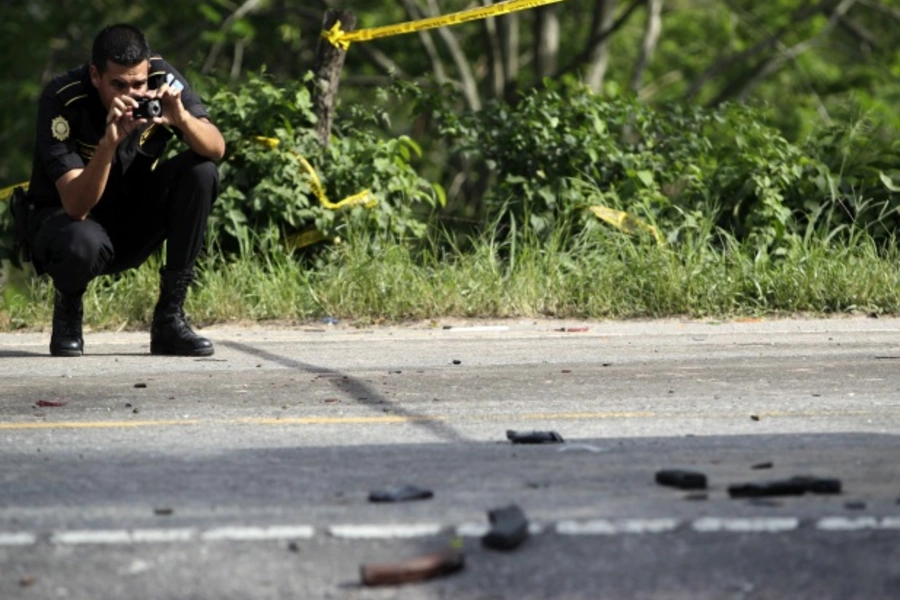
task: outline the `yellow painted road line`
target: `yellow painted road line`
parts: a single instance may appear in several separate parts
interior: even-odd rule
[[[649,412],[586,412],[584,413],[535,413],[518,416],[518,418],[525,420],[599,420],[629,418],[652,418],[658,416],[657,413]]]
[[[687,419],[744,420],[748,415],[729,412],[711,412],[673,413],[642,411],[617,412],[579,412],[472,415],[457,417],[445,415],[354,417],[290,417],[276,418],[248,417],[232,419],[199,419],[144,421],[103,421],[17,422],[0,422],[0,431],[68,429],[104,429],[212,425],[228,426],[243,425],[281,426],[334,425],[391,425],[435,422],[458,423],[532,421],[593,421],[666,418],[664,419]],[[858,409],[812,411],[761,411],[753,414],[761,419],[817,419],[841,417],[874,417],[897,416],[900,412],[896,407],[885,410],[877,411]]]
[[[522,415],[488,415],[481,417],[455,419],[444,415],[422,416],[337,417],[312,417],[258,418],[252,417],[229,420],[199,420],[122,421],[48,422],[14,423],[0,423],[0,430],[78,429],[145,428],[175,426],[193,426],[202,424],[283,426],[298,425],[354,425],[381,424],[385,425],[447,421],[465,422],[480,421],[539,420],[595,420],[641,418],[651,418],[658,415],[651,412],[591,412],[586,413],[534,413]]]
[[[0,423],[0,430],[25,430],[48,429],[101,429],[134,428],[199,425],[203,422],[199,420],[176,420],[164,421],[95,421],[75,422],[71,421],[61,422],[4,423]]]
[[[261,425],[317,425],[378,424],[396,424],[439,421],[448,419],[442,416],[395,416],[393,417],[317,417],[295,418],[247,418],[237,419],[237,423]]]

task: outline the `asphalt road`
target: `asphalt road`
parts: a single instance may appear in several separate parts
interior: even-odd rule
[[[381,328],[311,325],[286,328],[214,327],[203,332],[217,343],[214,358],[151,358],[147,333],[87,333],[87,355],[78,359],[50,359],[47,334],[0,334],[0,598],[150,599],[419,598],[538,599],[900,598],[900,319],[847,319],[726,322],[456,322]],[[463,571],[415,585],[372,587],[360,585],[360,564],[393,561],[451,548],[465,552]],[[731,499],[728,485],[782,479],[799,475],[841,479],[842,494]],[[481,546],[489,508],[519,505],[531,523],[531,537],[515,551],[501,553]],[[653,474],[664,468],[692,469],[708,475],[709,489],[693,493],[656,485]],[[410,483],[433,490],[433,499],[399,504],[371,504],[369,491]],[[506,441],[508,431],[557,430],[566,443],[523,447]]]

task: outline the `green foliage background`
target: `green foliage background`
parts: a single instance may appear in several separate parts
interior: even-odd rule
[[[350,226],[415,238],[424,235],[431,215],[450,226],[482,228],[515,216],[518,223],[547,233],[560,223],[593,225],[583,208],[594,202],[627,209],[664,226],[672,242],[682,234],[685,216],[708,216],[719,227],[765,251],[781,252],[815,226],[834,232],[851,225],[864,227],[878,239],[890,239],[896,228],[900,83],[900,10],[890,2],[857,1],[843,19],[834,16],[839,2],[675,0],[665,2],[659,46],[636,88],[629,85],[645,29],[642,9],[629,14],[609,39],[610,65],[601,91],[591,94],[582,84],[591,19],[598,0],[568,0],[554,10],[562,31],[555,77],[541,79],[531,59],[537,27],[547,10],[519,14],[521,71],[501,98],[494,94],[486,65],[486,23],[470,23],[450,31],[474,75],[485,109],[473,112],[459,93],[464,66],[434,34],[435,54],[424,52],[418,35],[401,36],[350,47],[344,72],[335,138],[326,151],[313,142],[308,83],[324,12],[332,3],[269,0],[247,4],[221,0],[168,4],[114,0],[8,0],[0,8],[0,187],[28,179],[36,96],[51,76],[86,60],[92,38],[103,24],[128,20],[144,29],[154,48],[182,70],[205,97],[229,142],[229,154],[222,166],[223,194],[211,221],[220,248],[229,253],[256,243],[270,244],[312,226],[331,236]],[[333,201],[369,187],[380,201],[376,210],[325,211],[311,195],[308,180],[290,151],[301,153],[315,165]],[[408,15],[397,0],[346,1],[340,7],[355,11],[361,28],[407,21]],[[254,135],[276,137],[281,143],[274,152],[253,142]],[[445,0],[440,10],[450,12],[470,7],[469,0]],[[436,84],[435,61],[443,61],[445,85]],[[7,215],[0,226],[8,233]]]

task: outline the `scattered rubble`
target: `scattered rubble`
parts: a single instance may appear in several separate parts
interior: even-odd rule
[[[529,525],[524,513],[519,507],[513,504],[508,506],[488,511],[491,528],[482,538],[482,544],[486,547],[497,550],[513,550],[526,540],[529,534]]]
[[[667,469],[656,472],[655,479],[658,484],[685,490],[706,489],[707,485],[707,478],[705,474],[697,472],[677,469]]]
[[[54,400],[39,400],[35,402],[35,407],[61,407],[67,405],[68,400],[60,399]]]
[[[820,478],[805,476],[798,476],[788,479],[764,482],[735,484],[728,487],[728,493],[733,498],[752,498],[768,496],[779,496],[802,495],[806,493],[821,494],[841,494],[842,485],[840,479]]]
[[[373,563],[363,564],[360,569],[362,583],[367,586],[394,585],[423,581],[457,572],[464,568],[464,553],[455,550],[428,554],[402,561],[390,563]]]
[[[542,431],[520,432],[512,430],[506,430],[507,439],[514,444],[537,444],[560,443],[564,443],[564,440],[560,434],[554,431]]]
[[[369,502],[382,503],[399,502],[430,499],[435,495],[432,490],[422,488],[412,485],[405,485],[386,490],[376,490],[369,493]]]

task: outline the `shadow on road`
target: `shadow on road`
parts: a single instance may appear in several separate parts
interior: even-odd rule
[[[378,392],[375,388],[366,384],[351,376],[339,371],[302,362],[282,356],[251,346],[230,341],[218,342],[234,350],[276,363],[288,368],[300,370],[311,374],[331,376],[324,379],[345,395],[348,391],[358,397],[374,398],[379,400],[381,405],[377,408],[378,412],[383,414],[383,405],[389,405],[392,413],[411,419],[411,423],[426,430],[445,441],[466,441],[465,437],[452,427],[444,423],[429,419],[421,418],[422,416],[405,409]],[[369,406],[373,403],[357,403],[364,406]]]

